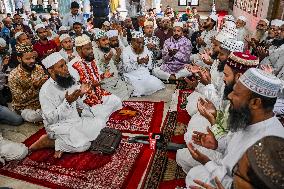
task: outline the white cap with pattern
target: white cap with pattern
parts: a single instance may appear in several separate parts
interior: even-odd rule
[[[68,38],[72,39],[71,38],[70,35],[66,34],[62,34],[62,36],[61,34],[59,38],[60,42],[60,43],[64,40]]]
[[[228,38],[226,39],[225,39],[221,46],[223,48],[228,50],[232,52],[243,52],[244,47],[244,43],[242,41],[238,41],[234,39]]]
[[[79,36],[75,38],[75,45],[76,47],[80,47],[85,45],[89,43],[91,43],[91,41],[89,37],[87,35],[83,34],[82,36]]]
[[[64,59],[60,53],[59,52],[55,52],[51,54],[44,59],[43,58],[42,63],[45,67],[47,69],[59,62],[59,61],[63,59],[64,61]]]
[[[118,30],[109,30],[107,33],[108,38],[117,37],[119,35]]]

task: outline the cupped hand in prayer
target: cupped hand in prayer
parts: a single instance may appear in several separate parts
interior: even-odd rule
[[[197,73],[200,72],[200,67],[195,64],[189,64],[191,65],[187,65],[186,68],[189,72],[193,73]]]
[[[112,73],[108,70],[106,70],[104,74],[104,78],[108,78],[113,77],[113,73]]]
[[[262,65],[260,66],[262,70],[270,74],[272,74],[274,70],[273,69],[271,65]]]
[[[76,90],[72,93],[69,95],[67,90],[67,93],[66,91],[65,98],[69,104],[71,104],[78,99],[81,95],[81,91],[82,90],[78,89]]]
[[[266,57],[269,56],[269,51],[264,47],[261,46],[257,47],[257,53],[260,59],[261,60],[262,60]]]
[[[155,50],[156,49],[156,45],[152,43],[148,43],[147,46],[148,49],[151,50]]]
[[[91,90],[92,84],[90,83],[82,83],[80,87],[81,93],[82,95],[87,93]]]
[[[192,180],[198,185],[200,186],[189,186],[190,189],[224,189],[224,188],[219,179],[217,178],[219,177],[215,177],[214,180],[215,183],[217,187],[212,186],[203,182],[199,180]]]
[[[217,112],[216,108],[212,102],[207,99],[205,99],[199,98],[197,103],[197,107],[201,115],[205,117],[211,124],[212,125],[214,125],[216,122]]]
[[[211,160],[206,155],[202,153],[193,146],[192,143],[188,143],[187,146],[190,153],[193,158],[194,159],[204,165]]]
[[[109,63],[109,62],[113,56],[113,51],[108,52],[110,53],[104,55],[105,62],[108,63]]]
[[[212,131],[207,127],[207,132],[208,132],[207,134],[196,131],[192,132],[195,133],[192,135],[192,139],[194,143],[201,146],[209,149],[216,150],[218,146],[218,142],[215,137]]]

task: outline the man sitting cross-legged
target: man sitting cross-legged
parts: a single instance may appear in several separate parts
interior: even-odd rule
[[[43,136],[30,147],[30,151],[48,147],[55,147],[55,158],[60,158],[63,152],[82,152],[88,150],[91,144],[91,141],[95,140],[99,134],[101,129],[105,127],[106,123],[104,119],[94,116],[90,109],[90,107],[82,102],[82,96],[90,90],[90,85],[85,83],[81,85],[81,87],[75,84],[75,80],[70,74],[65,61],[58,51],[57,52],[50,55],[43,60],[43,64],[50,74],[50,78],[42,87],[40,91],[40,101],[42,109],[44,121],[44,124],[47,134]]]

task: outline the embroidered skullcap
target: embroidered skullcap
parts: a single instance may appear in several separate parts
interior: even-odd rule
[[[120,34],[118,34],[118,30],[109,30],[107,33],[108,38],[116,37]]]
[[[284,189],[284,139],[280,137],[272,136],[267,136],[257,142],[247,150],[247,155],[249,164],[255,175],[258,179],[256,180],[261,180],[266,186],[263,188]],[[252,179],[252,184],[254,181]]]
[[[24,53],[33,52],[33,46],[28,44],[18,44],[14,47],[16,47],[16,52],[19,53]]]
[[[143,33],[138,31],[135,31],[131,33],[133,39],[134,38],[140,38],[144,37]]]
[[[269,25],[269,21],[266,19],[261,19],[259,20],[263,21],[268,25]]]
[[[98,30],[95,35],[96,40],[100,39],[100,38],[108,36],[107,35],[107,33],[106,32],[102,30]]]
[[[250,68],[240,77],[239,81],[246,87],[252,91],[260,95],[271,98],[276,98],[282,86],[281,80],[279,79],[275,76],[264,71],[260,69],[254,68]]]
[[[61,26],[59,29],[59,31],[67,31],[69,29],[65,26]]]
[[[15,34],[15,38],[17,41],[17,38],[21,35],[26,33],[23,32],[18,32]]]
[[[34,29],[36,30],[34,31],[36,31],[41,28],[45,28],[44,24],[37,24]]]
[[[144,26],[154,26],[154,23],[151,21],[147,20],[144,22]]]
[[[232,15],[226,15],[222,18],[226,19],[226,21],[229,21],[234,22],[235,20],[234,16]]]
[[[240,16],[236,19],[242,20],[243,22],[247,22],[247,18],[244,16]]]
[[[247,54],[240,52],[231,52],[231,54],[229,56],[228,60],[226,64],[230,67],[236,70],[241,73],[247,72],[246,71],[250,68],[254,68],[258,66],[259,62],[259,61],[258,57],[248,54]]]
[[[238,41],[234,39],[228,38],[224,40],[224,41],[221,45],[221,47],[228,50],[232,52],[243,52],[244,47],[244,43],[242,41]]]
[[[174,22],[173,27],[179,27],[183,28],[183,23],[181,22]]]
[[[228,23],[225,27],[223,27],[221,31],[216,35],[215,39],[222,43],[225,41],[223,40],[229,39],[227,38],[236,39],[237,37],[237,30],[234,23],[230,24],[232,23]]]
[[[218,18],[218,15],[214,13],[212,13],[209,15],[209,19],[210,18],[216,22],[217,22]]]
[[[170,20],[170,17],[164,17],[163,16],[162,21],[166,20]]]
[[[271,21],[271,26],[274,26],[279,27],[283,25],[283,21],[278,19],[275,19]]]
[[[109,26],[111,25],[110,22],[106,21],[102,23],[104,24],[102,25]]]
[[[60,53],[59,52],[55,52],[51,54],[44,59],[43,58],[42,63],[45,67],[47,69],[51,67],[57,63],[61,60],[64,59]]]
[[[6,42],[3,38],[0,38],[0,47],[6,47],[7,43]]]
[[[75,45],[76,47],[80,47],[85,45],[89,43],[91,43],[91,41],[89,37],[87,35],[83,34],[82,36],[79,36],[75,38]]]
[[[68,38],[71,38],[70,35],[66,34],[62,34],[62,36],[61,34],[59,38],[60,42],[60,43],[64,40]]]

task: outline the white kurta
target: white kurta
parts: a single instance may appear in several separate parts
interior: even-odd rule
[[[99,68],[102,72],[106,72],[108,69],[110,73],[113,73],[113,77],[104,79],[102,81],[103,83],[102,88],[111,93],[117,96],[123,100],[125,100],[129,98],[133,90],[133,87],[124,81],[119,73],[118,69],[119,69],[121,62],[117,63],[116,64],[112,58],[107,65],[104,61],[104,57],[105,53],[102,52],[99,48],[95,48],[94,51],[94,56],[96,60],[97,64]],[[112,49],[114,54],[113,57],[114,59],[115,54],[116,53],[114,49]]]
[[[224,152],[224,158],[218,163],[211,161],[203,165],[197,166],[191,169],[187,175],[186,179],[186,183],[187,187],[191,185],[195,185],[192,179],[197,179],[201,180],[206,183],[213,182],[213,179],[217,176],[220,180],[225,188],[230,188],[232,181],[232,172],[233,168],[236,164],[241,158],[248,148],[254,144],[261,139],[267,136],[276,136],[284,138],[284,129],[282,125],[276,117],[271,118],[266,120],[249,126],[244,130],[233,133],[229,132],[228,135],[218,142],[218,151]]]
[[[105,127],[106,123],[105,120],[93,115],[88,106],[82,103],[79,99],[71,104],[66,101],[65,97],[66,91],[70,94],[80,86],[76,85],[68,89],[64,89],[58,86],[54,80],[51,78],[45,82],[40,91],[39,98],[43,113],[44,125],[49,137],[52,139],[55,139],[55,150],[65,152],[79,152],[84,151],[88,149],[91,143],[89,142],[96,139],[99,134],[101,129]],[[77,106],[79,106],[83,109],[81,117],[79,115],[77,110]]]
[[[146,46],[145,48],[144,46],[144,51],[140,54],[138,55],[134,53],[131,46],[128,46],[124,49],[123,54],[123,60],[124,76],[127,82],[129,82],[134,88],[133,96],[136,96],[149,95],[156,92],[157,91],[162,89],[165,88],[165,87],[161,80],[160,80],[156,77],[150,74],[150,70],[152,69],[152,62],[151,53]],[[149,56],[149,60],[148,64],[138,64],[137,59],[137,57],[141,58]]]
[[[90,111],[91,110],[93,114],[106,121],[108,120],[110,115],[114,112],[122,108],[122,102],[120,98],[113,94],[110,95],[101,97],[103,102],[101,104],[97,104],[91,107]],[[76,82],[78,82],[80,81],[80,77],[78,72],[77,71],[77,70],[72,67],[74,63],[82,61],[82,59],[78,56],[68,63],[68,69],[71,75],[75,78]],[[90,63],[87,63],[87,66],[92,70]],[[99,74],[101,74],[102,73],[98,67]],[[93,75],[94,78],[97,78],[95,77],[97,76]]]

